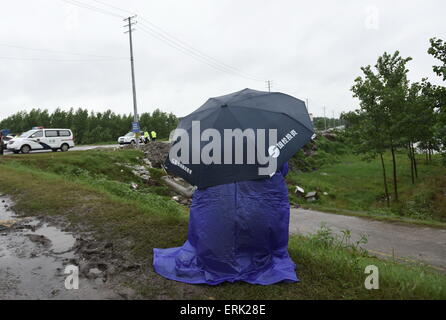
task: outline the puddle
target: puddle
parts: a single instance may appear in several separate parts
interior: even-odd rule
[[[114,292],[106,286],[105,280],[96,276],[94,280],[79,276],[79,290],[66,290],[65,285],[66,276],[64,273],[65,267],[75,261],[79,261],[75,251],[76,238],[71,234],[36,218],[18,218],[10,208],[14,205],[7,196],[0,196],[0,300],[13,299],[37,299],[41,300],[56,299],[114,299],[118,298]],[[98,269],[92,272],[99,276],[104,272]]]

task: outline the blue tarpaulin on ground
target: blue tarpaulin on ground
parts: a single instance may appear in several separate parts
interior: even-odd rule
[[[288,169],[287,163],[272,178],[261,180],[236,182],[202,189],[195,192],[191,208],[188,240],[182,247],[166,249],[154,249],[154,270],[166,278],[187,283],[216,285],[226,281],[230,282],[243,281],[253,284],[268,285],[283,281],[290,282],[297,282],[296,266],[289,256],[288,249],[290,211],[287,186],[284,179]]]

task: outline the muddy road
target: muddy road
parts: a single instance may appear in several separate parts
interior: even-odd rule
[[[18,217],[11,209],[13,202],[6,196],[0,196],[0,300],[38,299],[43,300],[55,299],[62,300],[68,299],[72,300],[121,299],[128,298],[132,293],[130,289],[121,287],[112,280],[111,265],[102,263],[98,260],[88,256],[88,252],[94,251],[94,239],[86,235],[74,234],[61,230],[57,221],[52,221],[45,218],[27,217]],[[72,272],[65,274],[66,267],[72,265],[79,267],[79,290],[67,290],[65,283],[67,278]]]

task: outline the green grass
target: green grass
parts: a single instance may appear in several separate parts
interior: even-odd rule
[[[309,208],[336,213],[355,215],[360,215],[398,221],[404,221],[443,227],[446,227],[446,167],[442,166],[439,158],[435,158],[433,163],[429,165],[425,163],[424,157],[418,156],[418,169],[419,177],[413,186],[410,175],[410,163],[406,154],[397,154],[398,171],[399,203],[393,202],[388,208],[385,200],[381,165],[378,160],[367,162],[354,155],[339,155],[336,163],[323,165],[319,170],[310,172],[291,172],[287,178],[290,186],[291,201]],[[293,194],[295,185],[300,185],[307,191],[319,190],[320,199],[313,203],[307,203]],[[390,156],[386,155],[385,159],[387,167],[388,187],[393,199],[393,188]]]
[[[139,163],[138,159],[144,155],[138,150],[124,150],[120,152],[114,152],[111,150],[91,150],[87,152],[81,151],[73,151],[66,153],[39,153],[22,156],[3,156],[9,166],[24,166],[42,170],[42,171],[55,173],[59,175],[78,177],[88,175],[95,178],[100,177],[105,177],[108,179],[125,182],[131,182],[136,180],[131,173],[131,169],[123,166],[118,166],[117,163],[134,165]]]
[[[114,145],[118,144],[118,143],[117,139],[116,141],[107,141],[103,142],[87,143],[78,144],[75,146],[92,146],[109,145]]]
[[[0,163],[0,191],[14,196],[17,210],[28,215],[63,215],[74,225],[83,224],[86,231],[93,231],[98,238],[113,242],[117,249],[130,254],[132,262],[143,264],[145,281],[132,284],[146,298],[207,299],[446,299],[446,277],[426,267],[402,265],[391,261],[383,261],[342,246],[326,237],[291,237],[289,247],[291,256],[298,265],[298,272],[301,282],[297,284],[280,284],[269,286],[256,286],[242,283],[221,285],[216,287],[187,285],[167,280],[155,274],[152,269],[152,248],[165,248],[179,246],[187,239],[188,211],[168,197],[148,192],[131,192],[128,183],[132,178],[124,176],[116,162],[136,163],[140,153],[130,150],[120,151],[90,151],[79,153],[36,154],[22,157],[4,157]],[[380,272],[380,290],[365,290],[364,285],[365,275],[364,270],[367,265],[376,265]],[[77,172],[75,168],[82,168],[82,173]]]

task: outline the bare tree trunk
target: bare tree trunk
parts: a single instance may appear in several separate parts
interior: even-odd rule
[[[390,200],[387,183],[386,172],[385,165],[382,152],[380,155],[382,167],[384,186],[386,198],[387,205],[389,208],[390,204]]]
[[[411,146],[413,158],[414,169],[415,173],[415,177],[418,178],[417,162],[416,157],[415,148],[413,144]]]
[[[432,160],[432,152],[431,145],[429,142],[429,150],[428,148],[429,152],[429,162],[433,161]]]
[[[399,202],[398,194],[397,177],[397,170],[396,165],[395,150],[393,144],[391,146],[392,159],[393,165],[393,175],[394,189],[395,201]]]
[[[411,174],[411,179],[413,185],[415,183],[414,174],[414,166],[413,161],[412,152],[410,144],[410,142],[407,146],[408,156],[410,160]]]

